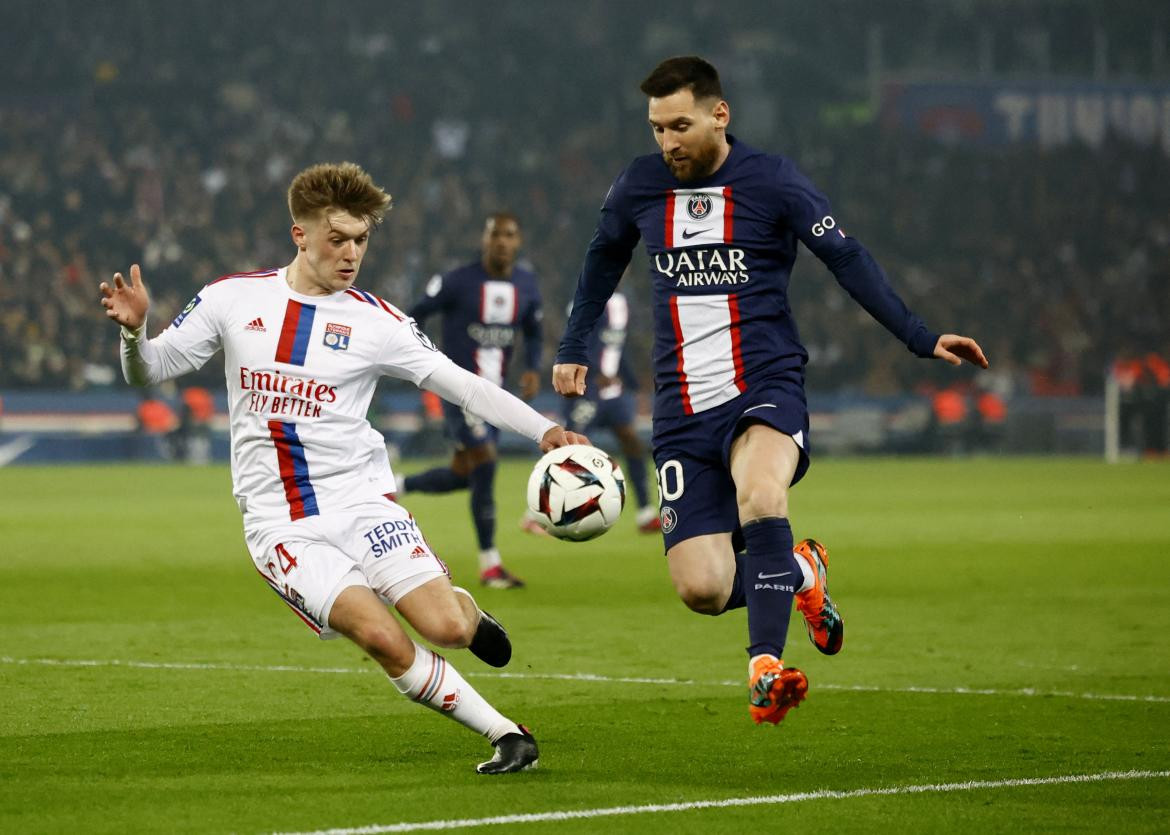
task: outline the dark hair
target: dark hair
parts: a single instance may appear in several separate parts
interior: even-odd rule
[[[676,56],[662,61],[640,84],[641,91],[648,96],[658,98],[664,97],[688,87],[696,100],[711,98],[723,99],[723,94],[718,73],[714,66],[699,56]]]
[[[344,162],[339,164],[325,163],[312,166],[298,173],[288,189],[288,202],[291,216],[297,224],[316,216],[330,208],[337,208],[363,219],[372,227],[378,224],[391,207],[391,196],[374,184],[369,174],[356,164]]]

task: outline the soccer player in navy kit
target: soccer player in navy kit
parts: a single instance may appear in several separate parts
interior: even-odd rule
[[[481,259],[431,279],[424,295],[408,313],[421,323],[432,314],[442,314],[442,349],[460,366],[502,387],[518,331],[523,333],[525,369],[520,379],[520,397],[529,401],[540,390],[539,370],[542,336],[542,306],[536,274],[515,263],[522,241],[518,218],[508,212],[498,212],[487,218],[481,242]],[[443,493],[469,488],[472,515],[478,539],[481,584],[495,588],[519,588],[525,583],[505,568],[495,544],[496,510],[494,498],[498,429],[465,412],[457,404],[443,403],[447,431],[457,446],[450,465],[405,477],[405,492]]]
[[[870,254],[841,228],[826,199],[789,159],[754,150],[726,133],[731,114],[714,67],[700,57],[666,59],[640,85],[649,100],[649,122],[662,153],[637,158],[617,177],[605,199],[596,231],[589,245],[553,373],[554,389],[566,396],[585,394],[588,336],[620,278],[640,237],[646,244],[653,287],[655,398],[653,440],[661,498],[661,521],[670,574],[680,598],[694,611],[714,615],[746,605],[749,636],[749,711],[755,722],[777,723],[806,696],[807,677],[781,661],[793,600],[803,614],[811,641],[823,654],[836,654],[843,642],[843,620],[827,591],[827,549],[808,538],[795,547],[788,517],[788,490],[808,469],[808,416],[803,384],[806,358],[785,293],[799,240],[825,264],[848,293],[916,355],[988,367],[983,351],[970,337],[934,333],[903,304]]]

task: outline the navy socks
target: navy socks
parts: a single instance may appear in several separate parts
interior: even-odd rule
[[[481,464],[472,471],[467,479],[471,494],[471,510],[480,549],[485,550],[493,547],[496,521],[496,509],[494,499],[494,480],[497,464],[494,459]]]
[[[739,552],[734,555],[736,567],[730,595],[720,614],[743,607],[747,605],[746,594],[744,590],[744,580],[746,553]]]
[[[793,554],[793,538],[788,519],[781,517],[767,517],[742,525],[747,552],[741,559],[737,559],[737,573],[748,609],[749,657],[767,653],[782,659],[795,592],[803,584],[803,574]]]
[[[449,467],[439,467],[424,472],[406,476],[403,482],[405,490],[409,492],[432,493],[445,493],[467,488],[469,483],[468,477],[458,475]]]

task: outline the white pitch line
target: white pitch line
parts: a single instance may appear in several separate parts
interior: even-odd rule
[[[388,833],[447,830],[497,825],[534,823],[688,811],[704,809],[788,804],[823,799],[843,800],[864,797],[907,795],[1097,782],[1170,778],[1170,771],[1135,771],[1130,771],[1029,778],[1022,778],[836,790],[825,789],[798,793],[659,804],[632,805],[460,819],[423,821],[322,830],[285,835],[380,835]]]
[[[311,667],[289,665],[247,665],[211,662],[160,662],[114,659],[75,659],[19,658],[0,655],[0,664],[27,666],[32,665],[72,667],[116,667],[142,669],[193,670],[326,674],[383,674],[379,668]],[[1038,690],[1034,688],[1002,689],[987,688],[910,686],[894,687],[875,685],[847,685],[817,682],[815,689],[842,692],[887,693],[1065,698],[1098,701],[1114,701],[1156,703],[1170,703],[1170,696]],[[744,682],[728,680],[712,681],[666,678],[608,676],[588,673],[544,673],[482,672],[464,672],[465,677],[525,680],[546,680],[597,683],[711,687],[744,687]]]

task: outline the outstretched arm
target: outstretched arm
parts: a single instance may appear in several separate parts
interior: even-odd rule
[[[567,431],[533,409],[518,398],[496,385],[459,367],[449,360],[440,361],[420,383],[422,387],[465,409],[493,425],[508,429],[535,440],[545,452],[565,444],[590,443],[585,436]]]
[[[200,368],[219,347],[219,333],[206,305],[200,308],[201,296],[197,294],[171,326],[153,340],[146,339],[145,328],[150,305],[149,296],[138,265],[134,263],[130,270],[130,283],[126,282],[121,273],[115,273],[112,284],[102,282],[99,286],[106,315],[121,326],[121,363],[125,380],[135,386],[153,385]],[[180,330],[185,321],[188,325]]]
[[[777,171],[780,199],[788,222],[798,238],[829,268],[838,282],[860,305],[918,356],[941,358],[954,365],[960,365],[963,359],[987,369],[988,362],[978,344],[970,338],[953,334],[936,335],[908,308],[889,282],[884,272],[864,246],[846,234],[832,214],[828,201],[803,174],[785,160]]]

